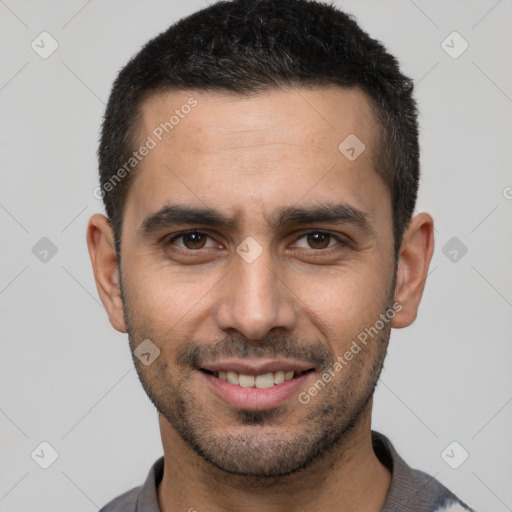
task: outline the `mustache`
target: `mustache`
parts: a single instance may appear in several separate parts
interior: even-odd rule
[[[295,339],[276,334],[272,334],[258,341],[250,340],[242,336],[225,338],[213,344],[192,340],[185,344],[178,353],[177,362],[180,366],[200,368],[207,362],[212,362],[224,358],[233,357],[242,358],[269,358],[276,359],[280,358],[293,359],[308,363],[317,368],[328,368],[334,364],[334,354],[330,349],[320,342],[301,342]]]

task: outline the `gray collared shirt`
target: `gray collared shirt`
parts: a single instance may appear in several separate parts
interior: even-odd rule
[[[372,431],[372,441],[374,450],[378,458],[392,472],[392,482],[387,498],[381,512],[447,512],[475,512],[433,477],[421,471],[413,469],[400,457],[387,437],[375,431]],[[144,484],[129,491],[119,496],[104,506],[99,512],[161,512],[157,498],[157,488],[163,476],[164,458],[160,457],[152,466]]]

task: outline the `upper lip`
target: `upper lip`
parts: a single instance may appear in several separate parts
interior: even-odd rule
[[[200,367],[213,372],[224,371],[232,371],[243,374],[250,375],[257,375],[270,372],[283,371],[294,371],[299,372],[314,369],[312,365],[304,362],[288,359],[277,360],[263,359],[260,358],[256,359],[243,358],[245,359],[226,359],[204,364]]]

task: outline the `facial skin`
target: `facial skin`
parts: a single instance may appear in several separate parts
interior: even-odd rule
[[[376,122],[365,94],[358,90],[326,87],[311,89],[275,89],[256,96],[179,91],[151,96],[143,106],[142,141],[193,95],[198,105],[147,155],[137,169],[125,205],[119,269],[110,228],[104,216],[95,214],[90,220],[87,238],[98,290],[114,328],[128,333],[132,351],[147,338],[159,348],[160,355],[149,367],[133,358],[143,386],[158,410],[165,457],[164,479],[158,490],[161,510],[300,510],[309,502],[312,510],[380,510],[389,489],[390,474],[373,453],[370,435],[372,396],[385,356],[391,327],[405,327],[415,320],[433,250],[433,219],[427,214],[416,215],[405,233],[396,269],[393,245],[391,193],[375,171]],[[212,379],[202,369],[216,361],[250,363],[284,361],[310,371],[301,377],[300,386],[286,399],[271,407],[253,400],[235,407],[211,386]],[[306,404],[298,400],[299,392],[307,391],[351,346],[356,337],[396,304],[400,306],[393,319]],[[153,221],[145,231],[143,222],[168,205],[213,210],[233,221],[231,225],[212,225],[199,220],[173,225]],[[345,205],[345,221],[301,220],[277,226],[275,222],[284,208],[312,209],[323,205]],[[355,161],[349,161],[337,148],[349,134],[356,134],[367,148]],[[247,248],[255,259],[247,262],[236,249]],[[170,240],[186,230],[198,233]],[[244,246],[247,236],[255,240]]]

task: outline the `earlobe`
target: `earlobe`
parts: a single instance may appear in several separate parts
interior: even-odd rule
[[[428,213],[420,213],[412,219],[404,234],[399,254],[396,285],[395,290],[395,301],[401,305],[401,310],[393,317],[392,327],[399,328],[405,327],[413,323],[416,317],[424,289],[430,263],[434,248],[434,242],[433,219]]]
[[[123,309],[119,279],[119,272],[113,235],[109,221],[104,215],[96,214],[90,218],[87,229],[87,243],[97,289],[101,300],[108,314],[111,325],[120,332],[126,333],[126,326]]]

